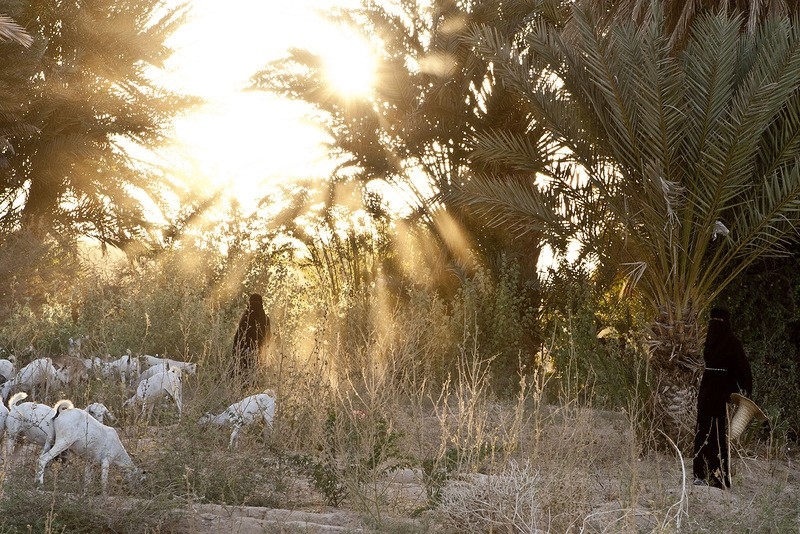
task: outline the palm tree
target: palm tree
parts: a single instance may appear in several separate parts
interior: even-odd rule
[[[504,85],[514,88],[526,103],[531,118],[547,127],[549,146],[559,148],[544,174],[551,190],[560,193],[558,204],[543,196],[533,179],[511,182],[490,174],[472,176],[451,199],[492,216],[495,223],[520,229],[544,226],[557,233],[578,239],[602,263],[613,263],[651,310],[650,343],[655,382],[651,393],[657,426],[686,446],[693,431],[694,389],[702,362],[700,348],[702,313],[737,275],[761,257],[788,255],[800,218],[800,35],[788,17],[769,17],[752,32],[742,32],[742,15],[724,13],[700,15],[692,21],[685,47],[676,53],[658,3],[653,3],[642,23],[603,20],[607,14],[579,1],[570,10],[545,12],[524,35],[524,43],[515,47],[486,27],[474,31],[474,44],[493,62]],[[479,140],[484,158],[509,161],[522,158],[520,151],[485,148],[493,136]]]
[[[0,169],[8,166],[7,155],[14,153],[14,148],[9,138],[18,135],[30,135],[36,131],[24,124],[22,120],[22,111],[24,104],[24,100],[15,86],[19,85],[20,79],[13,73],[9,76],[9,71],[4,71],[0,77],[4,83],[0,83]],[[0,15],[0,42],[6,42],[15,47],[19,45],[29,48],[33,42],[32,37],[12,18],[6,15]],[[0,229],[0,235],[8,234]]]
[[[741,14],[740,27],[743,31],[754,32],[760,23],[773,16],[798,14],[798,3],[787,0],[697,0],[688,2],[684,0],[663,0],[664,20],[664,33],[669,36],[670,45],[675,49],[682,49],[688,39],[693,21],[705,14],[721,11],[737,12]],[[612,20],[625,21],[634,20],[641,25],[650,14],[650,0],[636,0],[632,2],[620,2],[616,0],[595,0],[596,5],[603,7],[607,17]]]
[[[172,53],[164,42],[183,21],[188,11],[184,4],[165,9],[161,0],[91,0],[69,3],[44,0],[0,4],[0,10],[14,7],[12,15],[35,38],[30,48],[0,46],[0,72],[15,92],[16,116],[12,138],[14,150],[4,152],[7,164],[0,175],[1,216],[5,229],[24,230],[40,238],[49,235],[82,235],[94,237],[102,243],[122,248],[147,238],[150,226],[144,204],[161,205],[168,185],[161,170],[132,156],[131,146],[152,149],[165,141],[171,119],[194,103],[193,99],[173,93],[154,82],[153,73]]]
[[[404,0],[400,2],[363,1],[361,8],[332,13],[331,18],[354,29],[375,45],[377,56],[377,80],[371,94],[362,98],[340,95],[325,84],[323,57],[309,50],[290,50],[287,57],[269,65],[253,77],[253,87],[311,104],[326,120],[325,127],[331,138],[330,153],[342,162],[329,187],[360,190],[365,198],[369,183],[382,180],[411,205],[398,222],[424,251],[409,283],[418,284],[424,279],[417,274],[425,271],[432,288],[444,296],[452,296],[479,265],[497,277],[510,265],[521,270],[517,282],[529,309],[540,309],[537,263],[546,237],[540,231],[515,236],[449,203],[449,193],[477,164],[515,180],[520,173],[505,161],[477,162],[471,159],[469,140],[479,132],[510,130],[517,133],[523,147],[537,144],[542,133],[532,128],[518,101],[518,96],[496,82],[492,66],[476,54],[467,39],[472,24],[484,24],[510,39],[527,24],[528,3],[493,0],[458,2],[451,0]],[[410,278],[397,254],[387,257],[380,268],[393,279],[392,287],[400,287]],[[496,359],[497,373],[515,377],[520,356],[516,350],[513,357]],[[531,327],[522,343],[532,357],[541,341],[540,333]],[[540,162],[527,158],[526,173],[541,168]],[[332,203],[337,197],[331,193],[328,198]]]
[[[412,206],[407,221],[429,231],[445,250],[450,267],[467,257],[446,235],[444,228],[459,228],[489,262],[504,252],[525,257],[525,265],[536,265],[542,237],[527,240],[523,246],[509,239],[507,233],[487,228],[483,221],[470,219],[453,206],[448,206],[444,194],[474,165],[469,159],[468,140],[475,132],[508,127],[523,135],[528,125],[513,95],[494,82],[491,66],[475,55],[465,39],[471,24],[486,24],[510,38],[525,24],[526,4],[483,0],[472,2],[406,0],[398,3],[364,2],[362,8],[331,13],[330,18],[353,28],[375,44],[378,51],[377,81],[371,95],[358,99],[337,94],[323,83],[323,58],[309,50],[290,50],[287,57],[271,64],[253,77],[253,87],[310,103],[328,118],[325,126],[332,139],[330,153],[344,161],[332,185],[351,180],[363,186],[373,180],[389,182]],[[443,223],[447,218],[456,224]]]

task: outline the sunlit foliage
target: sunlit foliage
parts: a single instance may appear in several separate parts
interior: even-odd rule
[[[497,82],[491,63],[476,55],[466,38],[473,24],[486,24],[510,40],[526,23],[528,5],[493,1],[463,2],[441,1],[365,2],[358,8],[330,12],[330,19],[355,31],[371,49],[376,69],[373,90],[363,95],[343,94],[327,83],[325,50],[290,49],[286,57],[272,63],[253,77],[253,87],[312,104],[331,138],[330,154],[342,162],[330,186],[336,189],[348,186],[363,196],[367,212],[374,215],[366,196],[379,192],[394,209],[395,221],[389,250],[394,253],[383,261],[383,274],[390,273],[395,285],[424,282],[448,298],[456,295],[464,282],[481,271],[498,283],[505,265],[517,264],[516,292],[522,295],[526,309],[539,307],[537,263],[546,236],[532,227],[521,233],[488,226],[485,220],[450,203],[447,193],[475,168],[486,164],[471,158],[472,136],[502,127],[511,129],[535,146],[542,132],[530,123],[516,97]],[[509,179],[523,179],[537,172],[535,161],[523,173],[506,165],[491,164],[495,171],[509,173]],[[524,350],[535,353],[536,339],[533,335]],[[411,248],[422,252],[415,256],[405,254]]]
[[[146,210],[157,210],[170,184],[162,171],[131,154],[130,146],[152,148],[164,141],[171,119],[191,104],[192,99],[167,91],[155,81],[153,74],[172,53],[164,41],[186,17],[186,6],[166,7],[161,0],[145,0],[58,2],[51,0],[0,3],[0,12],[8,13],[30,33],[35,42],[27,49],[13,43],[0,43],[0,71],[11,100],[4,99],[4,105],[14,104],[7,137],[12,144],[3,151],[5,165],[0,176],[0,216],[6,233],[23,228],[40,237],[50,234],[90,236],[117,248],[146,240],[152,219]]]

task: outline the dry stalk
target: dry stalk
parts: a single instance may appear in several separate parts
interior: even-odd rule
[[[662,528],[666,529],[667,525],[667,521],[674,513],[675,529],[676,532],[680,532],[683,518],[688,518],[688,490],[686,470],[682,454],[679,447],[667,435],[662,433],[675,450],[681,467],[682,478],[680,499],[667,510],[667,515],[662,523]]]
[[[475,474],[464,479],[452,482],[444,488],[439,510],[445,522],[454,530],[470,533],[495,532],[528,533],[549,532],[549,523],[542,518],[543,514],[539,506],[541,483],[539,472],[526,461],[522,466],[512,459],[503,471],[494,475],[483,475]]]

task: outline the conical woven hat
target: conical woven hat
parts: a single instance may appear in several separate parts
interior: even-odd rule
[[[738,439],[744,431],[752,419],[755,417],[759,420],[767,420],[767,416],[763,412],[753,401],[737,393],[731,393],[731,400],[737,407],[730,423],[730,439]]]

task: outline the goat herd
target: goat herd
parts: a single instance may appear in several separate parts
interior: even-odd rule
[[[196,364],[146,355],[139,357],[130,353],[115,360],[104,361],[99,358],[87,359],[71,356],[65,358],[56,365],[51,358],[37,358],[15,372],[15,359],[0,359],[0,393],[2,400],[0,407],[0,439],[5,431],[5,453],[0,459],[4,463],[12,457],[16,442],[23,439],[42,447],[36,474],[36,481],[43,485],[45,468],[55,458],[68,450],[86,459],[85,484],[89,480],[92,464],[101,464],[101,490],[106,494],[109,469],[112,464],[121,467],[125,472],[125,478],[130,482],[142,477],[142,471],[135,466],[122,443],[115,428],[105,424],[115,419],[103,402],[93,402],[84,409],[76,408],[70,400],[59,400],[52,407],[46,404],[20,401],[43,390],[45,399],[51,385],[66,385],[93,375],[112,380],[121,380],[135,389],[134,394],[123,403],[123,407],[141,406],[142,414],[150,415],[156,402],[163,399],[171,399],[176,406],[180,418],[183,409],[182,398],[183,374],[196,374]],[[266,429],[271,428],[275,411],[275,395],[270,389],[263,393],[249,396],[231,405],[218,415],[207,414],[199,419],[198,424],[229,425],[233,427],[229,443],[230,448],[235,447],[240,429],[262,419]]]

